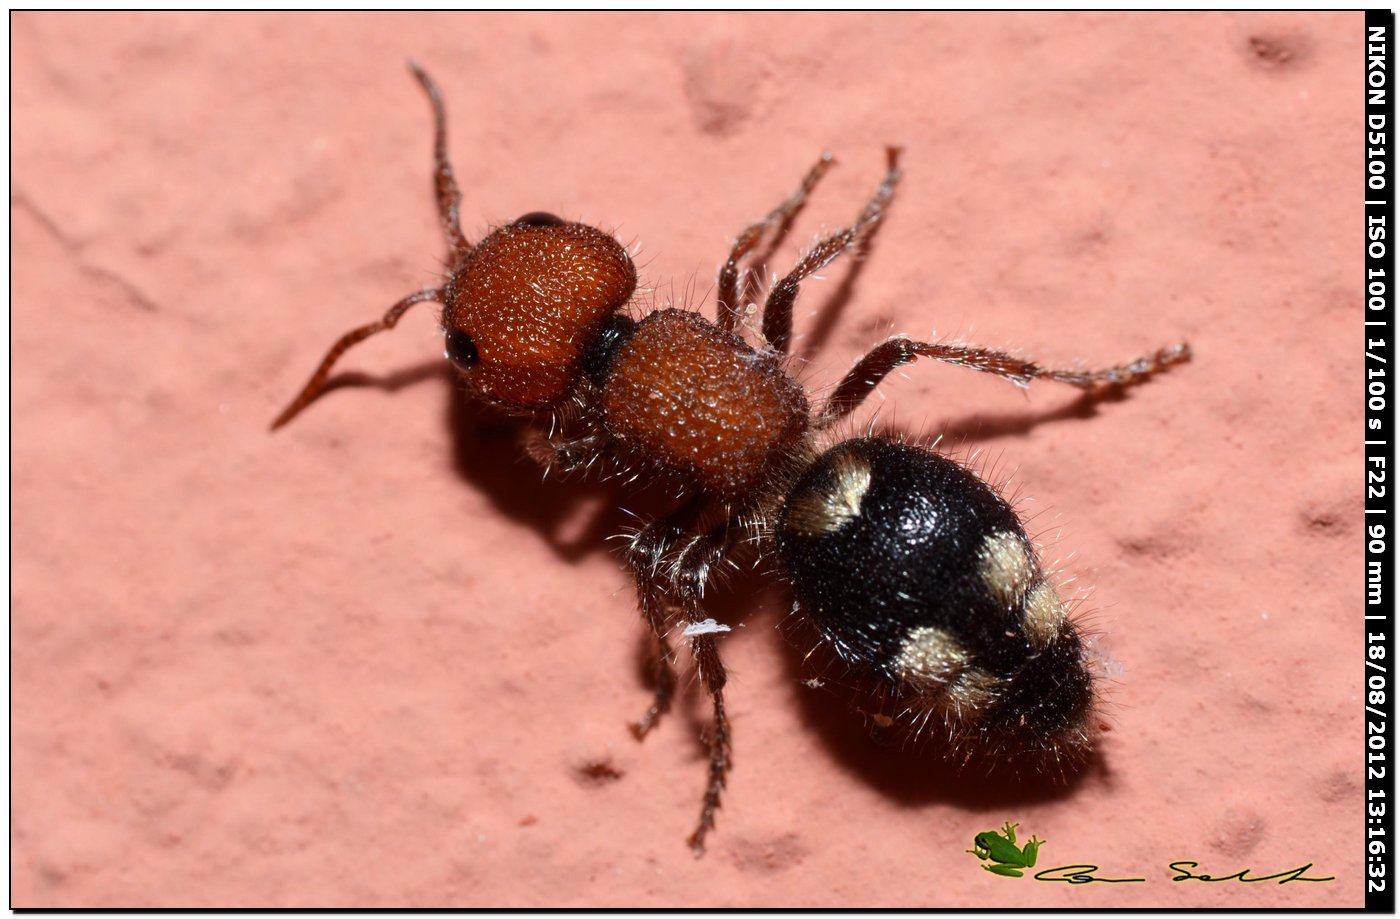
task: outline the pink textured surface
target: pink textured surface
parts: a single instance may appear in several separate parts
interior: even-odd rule
[[[13,36],[13,903],[20,906],[521,905],[1360,905],[1363,880],[1360,802],[1360,15],[684,16],[16,15]],[[988,450],[1014,473],[1026,513],[1091,596],[1092,621],[1121,665],[1100,764],[1067,788],[1006,786],[865,744],[858,723],[804,687],[797,653],[776,632],[785,596],[756,577],[720,594],[716,613],[742,627],[725,639],[737,764],[707,859],[686,851],[704,777],[698,704],[683,705],[642,745],[624,729],[646,702],[630,583],[602,539],[628,522],[613,486],[545,483],[519,456],[511,427],[455,398],[429,307],[352,354],[343,369],[362,373],[273,437],[265,429],[333,338],[436,277],[443,249],[429,191],[429,110],[403,62],[412,55],[443,85],[469,234],[538,208],[593,222],[641,244],[640,271],[658,299],[699,303],[732,233],[779,201],[822,148],[840,159],[772,266],[781,271],[815,233],[850,219],[880,176],[883,143],[903,143],[906,179],[864,266],[838,263],[798,301],[798,350],[821,344],[804,377],[828,385],[864,347],[890,331],[959,336],[1059,364],[1117,362],[1185,337],[1198,360],[1119,400],[1091,405],[1050,384],[1028,393],[956,368],[915,366],[886,386],[884,419]],[[1074,887],[988,875],[966,851],[974,835],[1010,819],[1046,840],[1041,866],[1088,862],[1147,883]],[[1324,884],[1172,884],[1166,863],[1180,858],[1219,874],[1315,864]]]

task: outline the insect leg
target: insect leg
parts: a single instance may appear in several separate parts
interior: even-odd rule
[[[1191,360],[1191,348],[1184,343],[1163,348],[1128,363],[1097,370],[1068,370],[1047,368],[1002,352],[953,343],[929,343],[896,336],[875,347],[857,362],[838,384],[816,418],[817,428],[827,427],[851,413],[890,372],[923,356],[996,375],[1024,387],[1033,380],[1046,379],[1088,390],[1100,385],[1123,387],[1137,385],[1174,365]]]
[[[764,218],[750,225],[735,238],[728,256],[720,271],[717,284],[717,324],[727,331],[733,331],[737,326],[741,307],[739,261],[754,249],[768,229],[775,228],[773,245],[785,236],[793,220],[805,204],[808,196],[821,178],[835,161],[830,153],[824,153],[815,165],[810,169],[797,190]]]
[[[763,337],[774,350],[785,354],[790,346],[793,306],[801,282],[826,266],[848,249],[863,247],[882,217],[901,174],[898,169],[899,147],[887,147],[887,174],[854,223],[818,241],[801,259],[789,274],[775,283],[765,301],[762,326]]]
[[[732,737],[723,698],[726,672],[718,652],[716,637],[727,629],[713,625],[703,612],[703,593],[710,571],[724,556],[735,528],[726,522],[692,538],[679,552],[675,567],[674,582],[690,624],[691,648],[699,676],[712,700],[713,712],[707,736],[709,748],[708,781],[699,821],[689,840],[689,845],[697,856],[704,854],[704,838],[715,825],[715,816],[732,762]]]
[[[644,738],[668,706],[675,682],[674,653],[666,636],[669,628],[666,593],[663,587],[662,563],[670,552],[691,529],[704,506],[704,500],[698,497],[691,499],[669,514],[650,522],[633,536],[625,551],[625,558],[633,576],[641,611],[656,640],[658,655],[655,667],[655,696],[652,704],[632,728],[638,739]]]

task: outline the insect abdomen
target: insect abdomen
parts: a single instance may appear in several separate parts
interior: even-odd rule
[[[845,441],[823,454],[791,488],[778,521],[778,550],[798,604],[838,655],[857,671],[893,689],[899,710],[911,723],[923,723],[931,713],[943,717],[955,739],[974,733],[1005,735],[1013,747],[1057,750],[1083,744],[1095,694],[1079,632],[1043,570],[1015,512],[994,490],[961,464],[931,451],[890,440],[871,438]]]

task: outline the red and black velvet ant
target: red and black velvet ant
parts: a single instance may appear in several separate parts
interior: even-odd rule
[[[1040,378],[1084,388],[1132,386],[1191,356],[1185,343],[1103,371],[1056,370],[985,348],[893,337],[871,349],[815,407],[792,372],[787,354],[798,285],[842,254],[862,246],[881,219],[899,181],[898,149],[888,149],[886,175],[853,223],[818,241],[767,293],[756,344],[740,334],[742,262],[764,238],[783,234],[833,160],[823,155],[790,197],[738,235],[719,273],[715,321],[682,309],[658,309],[636,319],[625,313],[638,279],[628,251],[606,232],[535,211],[471,244],[460,230],[460,193],[447,157],[444,109],[438,88],[422,69],[412,66],[434,109],[436,198],[450,253],[444,284],[405,296],[378,321],[342,335],[273,428],[287,424],[321,392],[333,366],[349,347],[394,325],[415,303],[440,302],[447,358],[481,400],[545,420],[530,451],[553,469],[582,469],[599,462],[680,482],[682,495],[675,509],[631,535],[624,554],[657,649],[655,699],[633,730],[643,737],[666,708],[675,682],[671,634],[680,627],[712,704],[708,785],[690,847],[701,854],[731,765],[731,732],[724,705],[725,674],[716,639],[728,629],[706,615],[703,594],[712,568],[744,541],[774,552],[802,617],[857,680],[880,699],[886,720],[918,732],[933,722],[944,728],[952,750],[983,748],[1075,761],[1090,749],[1096,692],[1084,642],[1015,512],[999,494],[965,466],[930,449],[876,436],[835,441],[834,430],[892,370],[922,357],[989,372],[1022,386]]]

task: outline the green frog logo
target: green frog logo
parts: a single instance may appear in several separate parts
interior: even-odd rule
[[[992,863],[981,866],[988,871],[1005,877],[1023,877],[1023,869],[1033,867],[1036,863],[1039,847],[1045,843],[1032,835],[1022,848],[1017,848],[1016,829],[1020,824],[1007,821],[1001,832],[989,831],[976,834],[972,849],[965,850],[981,859]]]

